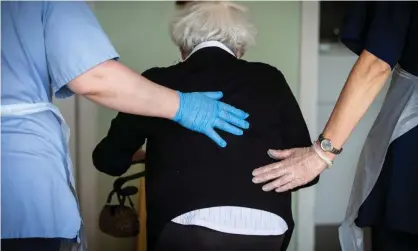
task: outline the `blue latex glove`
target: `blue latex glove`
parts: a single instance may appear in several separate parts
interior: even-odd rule
[[[180,97],[180,106],[173,120],[188,129],[205,134],[220,146],[224,148],[227,144],[214,129],[215,128],[228,132],[235,135],[242,135],[243,131],[238,128],[249,129],[249,123],[245,120],[249,115],[243,111],[235,108],[229,105],[219,101],[217,101],[223,97],[223,92],[204,92],[184,93],[178,92]]]

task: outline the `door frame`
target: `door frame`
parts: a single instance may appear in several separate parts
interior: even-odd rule
[[[98,218],[102,202],[98,201],[99,188],[98,179],[99,174],[93,165],[91,153],[97,144],[99,107],[87,99],[78,96],[75,101],[76,115],[76,157],[75,162],[77,181],[77,187],[79,194],[81,210],[84,220],[87,237],[90,250],[97,250],[98,244],[97,234]],[[318,1],[301,1],[300,57],[300,69],[299,76],[300,86],[298,95],[299,104],[309,129],[311,136],[315,138],[317,134],[318,66],[319,30],[319,12],[320,10]],[[315,245],[315,221],[314,217],[315,199],[315,187],[311,187],[300,191],[296,193],[296,204],[295,217],[296,221],[295,230],[295,237],[296,251],[314,251]],[[94,10],[94,2],[89,2],[90,7]]]
[[[76,95],[76,114],[77,120],[76,125],[77,129],[76,142],[77,147],[76,152],[77,157],[74,165],[76,169],[76,183],[80,204],[80,208],[84,224],[84,229],[88,242],[88,246],[89,250],[95,251],[99,248],[98,229],[100,209],[104,202],[99,200],[99,173],[94,166],[92,160],[92,153],[98,142],[99,110],[99,106],[83,97]],[[88,1],[87,3],[93,11],[95,5],[95,1]]]
[[[316,139],[318,132],[317,124],[318,82],[318,64],[320,9],[320,5],[318,1],[302,1],[301,8],[300,67],[300,72],[299,104],[308,127],[312,140]],[[315,187],[303,189],[296,193],[296,202],[295,223],[296,251],[314,251],[315,247],[315,191]]]

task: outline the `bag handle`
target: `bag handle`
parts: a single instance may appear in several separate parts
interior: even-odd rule
[[[109,194],[106,202],[108,205],[111,204],[113,196],[116,194],[120,207],[121,206],[125,205],[126,199],[127,197],[128,199],[128,201],[131,207],[134,209],[135,207],[130,196],[137,193],[137,188],[132,186],[129,186],[123,189],[119,190],[117,190],[113,189]],[[125,191],[127,193],[126,195],[122,194]],[[127,190],[130,189],[131,191]]]

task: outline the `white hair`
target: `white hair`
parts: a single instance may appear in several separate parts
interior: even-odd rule
[[[224,1],[193,1],[182,7],[178,8],[177,13],[173,19],[170,26],[171,36],[174,43],[183,50],[187,52],[191,51],[199,44],[206,41],[217,41],[222,43],[235,52],[240,51],[243,53],[248,46],[255,44],[255,39],[257,31],[254,25],[249,20],[246,7],[233,3]]]

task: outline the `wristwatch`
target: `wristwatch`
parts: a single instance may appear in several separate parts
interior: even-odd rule
[[[330,152],[336,155],[340,154],[342,152],[343,148],[339,149],[334,148],[334,146],[332,144],[331,140],[324,138],[323,134],[320,134],[318,138],[318,141],[321,148],[324,152]]]

